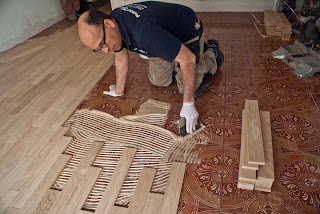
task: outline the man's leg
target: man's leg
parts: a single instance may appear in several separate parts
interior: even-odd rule
[[[75,13],[80,10],[80,0],[72,0],[72,6],[74,10]]]
[[[168,62],[160,58],[156,57],[153,57],[149,59],[149,75],[148,73],[149,80],[153,85],[158,86],[164,86],[162,87],[169,86],[172,82],[172,75],[174,68],[174,63],[172,62]]]
[[[193,32],[190,40],[184,44],[195,54],[197,59],[196,70],[196,89],[195,96],[199,96],[204,92],[211,82],[212,76],[216,71],[217,69],[214,52],[205,50],[204,44],[203,29],[202,23],[199,19],[195,24],[194,28],[194,32]],[[177,63],[175,69],[177,72],[176,76],[178,88],[180,93],[183,94],[183,87],[182,74],[178,64]]]
[[[60,0],[61,6],[65,13],[65,14],[67,17],[71,14],[72,14],[73,9],[72,6],[72,2],[69,0]]]

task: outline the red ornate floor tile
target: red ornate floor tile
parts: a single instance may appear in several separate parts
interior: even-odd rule
[[[108,113],[116,117],[124,116],[125,115],[129,115],[133,114],[136,110],[136,105],[138,102],[138,100],[132,99],[128,99],[124,100],[119,98],[106,99],[100,98],[95,101],[91,101],[88,103],[83,103],[77,108],[80,109],[92,109],[97,110]]]
[[[256,99],[259,101],[259,105],[263,106],[267,106],[273,108],[281,107],[281,108],[285,107],[284,92],[283,94],[282,85],[283,85],[279,80],[274,78],[271,78],[267,80],[258,80],[254,81],[253,85],[254,85],[253,89],[254,99]]]
[[[244,103],[245,99],[252,99],[252,97],[253,89],[249,79],[245,78],[239,78],[241,77],[235,78],[231,78],[231,77],[226,79],[225,84],[225,94],[226,104],[229,105],[235,105],[240,107],[244,106]]]
[[[308,182],[308,177],[306,171],[304,163],[302,161],[300,153],[292,151],[293,152],[287,152],[280,155],[274,155],[274,166],[275,178],[280,180],[281,181],[288,181],[286,182],[293,181]]]
[[[220,210],[220,199],[221,191],[220,193],[221,185],[221,177],[219,174],[213,173],[194,172],[186,171],[184,183],[182,192],[180,198],[180,204],[179,209],[184,213],[190,213],[186,210],[195,210],[195,214],[196,213],[201,210],[209,209],[214,210]]]
[[[230,32],[226,31],[225,34],[225,47],[227,47],[227,45],[231,43],[236,44],[239,46],[244,45],[245,45],[245,42],[244,37],[241,33],[240,35],[239,32],[233,32],[232,34],[230,30]],[[237,55],[240,56],[240,55],[241,54]]]
[[[245,43],[239,43],[231,42],[233,43],[228,43],[225,47],[224,52],[225,58],[232,57],[242,56],[246,56],[248,51],[248,50]]]
[[[303,152],[302,153],[302,159],[305,165],[306,171],[307,171],[308,179],[307,181],[310,181],[311,184],[310,184],[314,192],[316,192],[320,193],[320,157],[318,154],[314,155],[309,153]],[[320,199],[319,197],[318,200]]]
[[[210,85],[205,93],[196,99],[196,102],[200,102],[203,104],[210,105],[219,104],[224,105],[225,101],[225,78],[224,78],[222,73],[218,71],[217,72],[215,76],[214,76]]]
[[[258,213],[264,210],[268,210],[267,205],[267,198],[265,194],[259,191],[251,191],[237,188],[238,181],[237,176],[226,174],[223,175],[222,182],[222,199],[221,197],[222,210],[225,210],[237,212]]]
[[[320,83],[317,83],[315,84],[310,87],[310,91],[314,100],[314,101],[318,108],[320,108]]]
[[[316,84],[312,86],[311,91],[313,94],[320,95],[320,83],[318,84],[317,82]]]
[[[303,122],[301,125],[299,121],[292,121],[292,118],[295,118],[294,114],[290,114],[286,111],[288,110],[277,109],[273,109],[270,111],[271,129],[272,133],[272,137],[274,144],[279,150],[279,147],[282,148],[294,151],[298,151],[298,145],[299,141],[296,137],[295,134],[298,130],[300,133],[301,138],[309,138],[310,134],[307,127],[305,129],[304,124]]]
[[[276,210],[280,213],[318,213],[317,204],[315,200],[314,195],[309,184],[305,182],[290,180],[281,180],[273,183],[272,192],[268,194],[268,200],[271,210]]]
[[[230,77],[236,77],[247,78],[249,81],[250,79],[250,73],[248,69],[249,69],[249,61],[247,57],[248,56],[240,56],[236,57],[231,57],[225,58],[224,64],[225,64],[226,77],[227,79]]]
[[[217,105],[212,108],[208,108],[198,113],[201,115],[199,116],[200,120],[206,127],[206,131],[210,133],[212,142],[219,144],[224,140],[228,140],[229,142],[233,142],[238,141],[239,135],[241,135],[241,124],[242,110],[236,107],[230,106]]]
[[[222,128],[223,129],[224,145],[237,144],[239,141],[239,137],[241,136],[242,116],[242,108],[236,107],[230,105],[226,105],[223,111],[225,116]]]
[[[315,151],[319,149],[320,147],[319,143],[320,141],[320,127],[319,114],[315,113],[311,111],[302,110],[288,109],[288,118],[290,119],[290,123],[289,125],[291,129],[293,132],[292,140],[294,140],[297,144],[298,142],[299,149],[302,151]]]
[[[266,41],[266,39],[261,37],[261,36],[257,30],[257,29],[255,29],[255,33],[256,31],[257,33],[246,34],[244,38],[245,38],[246,44],[250,44],[256,42],[262,41]],[[260,32],[263,30],[263,27],[259,26],[258,28],[259,28]],[[253,24],[248,28],[247,26],[247,28],[251,30],[249,31],[252,32],[252,30],[251,26],[253,26]]]
[[[226,175],[234,175],[236,178],[238,175],[239,170],[240,154],[240,144],[236,145],[224,146],[223,155],[223,173]]]
[[[212,145],[196,145],[191,152],[198,155],[198,163],[191,163],[187,164],[187,170],[191,171],[195,171],[199,173],[198,176],[202,175],[204,176],[208,174],[218,174],[222,172],[222,168],[224,164],[223,161],[225,160],[223,156],[223,147],[224,146],[211,144]]]
[[[180,103],[170,103],[171,107],[168,114],[168,118],[165,124],[164,128],[170,131],[171,131],[177,135],[181,134],[180,133],[179,130],[179,126],[178,121],[180,118],[180,113],[182,104]],[[142,100],[141,103],[145,102],[146,101]]]
[[[271,43],[268,43],[257,41],[258,42],[252,41],[249,43],[247,43],[248,47],[248,55],[252,57],[261,56],[269,56],[272,51],[276,50]]]
[[[144,99],[156,99],[160,101],[168,102],[172,102],[175,101],[175,103],[182,101],[182,97],[178,90],[178,88],[176,82],[174,82],[170,85],[167,87],[160,87],[152,85],[149,81],[148,82],[146,85],[146,87],[142,94]]]
[[[292,68],[290,67],[280,60],[274,59],[270,57],[264,57],[254,57],[250,59],[251,63],[252,75],[254,77],[267,77],[276,78],[274,77],[281,78],[291,76]]]

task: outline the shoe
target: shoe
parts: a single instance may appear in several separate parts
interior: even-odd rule
[[[195,95],[193,96],[198,97],[204,93],[210,85],[213,77],[212,73],[209,72],[209,73],[204,74],[203,80],[199,87],[198,88],[195,92]]]
[[[78,19],[78,17],[74,14],[70,14],[68,17],[68,18],[70,21],[74,21]]]
[[[219,49],[219,44],[217,40],[211,39],[213,40],[208,40],[208,45],[207,50],[214,52],[216,56],[217,68],[219,69],[222,65],[224,61],[224,56],[223,52]]]
[[[209,40],[208,41],[208,46],[210,47],[214,47],[215,46],[218,50],[219,48],[219,44],[217,40],[211,39]]]

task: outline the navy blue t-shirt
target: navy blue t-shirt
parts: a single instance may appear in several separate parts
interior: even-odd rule
[[[146,2],[134,3],[114,9],[110,14],[116,21],[121,34],[125,41],[126,47],[128,50],[142,54],[149,57],[159,57],[167,61],[172,62],[176,57],[181,47],[181,43],[184,43],[190,39],[189,37],[193,31],[196,18],[195,12],[191,9],[185,6],[176,4],[150,1]]]

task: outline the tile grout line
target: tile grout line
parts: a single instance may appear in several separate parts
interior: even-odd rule
[[[225,131],[226,113],[226,82],[227,80],[226,71],[225,69],[223,73],[224,81],[224,116],[223,129],[222,150],[222,164],[221,177],[220,198],[220,214],[222,211],[222,206],[223,188],[223,181],[224,169],[225,151]]]

